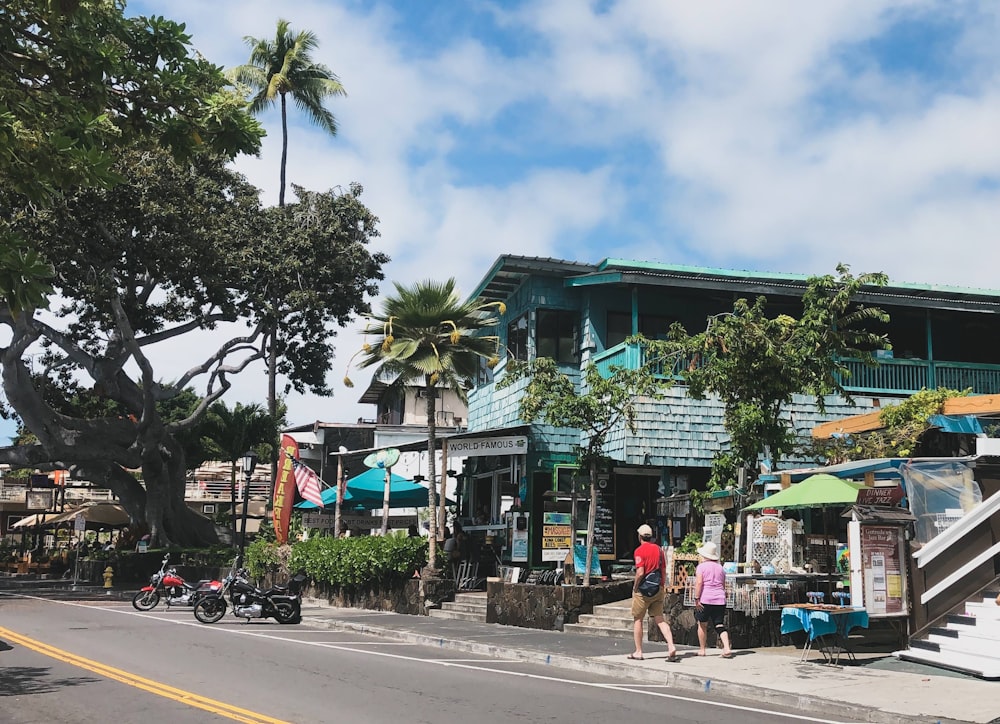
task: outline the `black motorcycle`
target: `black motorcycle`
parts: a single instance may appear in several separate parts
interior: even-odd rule
[[[307,577],[301,573],[291,578],[286,586],[276,586],[266,589],[261,589],[253,584],[246,569],[235,568],[224,578],[221,590],[216,591],[206,590],[194,608],[194,615],[198,621],[209,624],[218,622],[225,614],[228,607],[232,606],[232,614],[247,621],[254,618],[273,618],[282,624],[296,624],[301,622],[301,589]]]

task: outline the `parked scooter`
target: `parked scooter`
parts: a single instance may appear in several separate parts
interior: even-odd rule
[[[194,615],[198,621],[209,624],[218,622],[224,615],[228,606],[232,606],[233,615],[242,618],[247,622],[253,618],[273,618],[282,624],[296,624],[301,622],[301,589],[306,579],[305,575],[301,573],[291,578],[286,586],[277,586],[264,590],[252,584],[246,569],[234,567],[223,580],[221,590],[217,591],[205,591],[194,607]]]
[[[171,554],[167,553],[163,559],[160,570],[151,576],[149,584],[136,593],[132,600],[132,604],[137,610],[148,611],[156,607],[162,597],[167,606],[184,605],[192,606],[206,593],[221,590],[222,582],[210,579],[203,579],[194,584],[189,583],[177,574],[176,567],[167,568]]]

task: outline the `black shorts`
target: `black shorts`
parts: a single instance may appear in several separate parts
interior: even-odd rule
[[[695,609],[695,619],[700,622],[709,622],[716,626],[723,625],[726,612],[726,604],[702,604],[702,609]]]

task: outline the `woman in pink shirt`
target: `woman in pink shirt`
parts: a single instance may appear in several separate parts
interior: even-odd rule
[[[732,658],[729,635],[724,623],[726,611],[725,572],[718,561],[719,557],[716,544],[711,541],[702,545],[697,551],[701,559],[696,569],[695,592],[695,617],[698,624],[699,656],[706,656],[708,626],[711,622],[723,647],[722,658]]]

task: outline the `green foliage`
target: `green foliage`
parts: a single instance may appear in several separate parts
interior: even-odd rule
[[[846,266],[838,265],[836,274],[809,278],[802,299],[802,312],[798,320],[784,313],[769,318],[766,298],[736,300],[732,312],[709,318],[705,331],[691,336],[677,323],[671,329],[668,341],[645,341],[651,353],[676,354],[692,362],[680,374],[694,400],[717,394],[725,406],[724,423],[730,438],[729,457],[713,468],[713,484],[723,486],[732,481],[734,470],[755,468],[760,452],[768,450],[774,465],[795,448],[796,436],[781,417],[783,409],[797,393],[813,395],[820,410],[824,409],[824,396],[835,393],[850,399],[841,381],[850,373],[840,360],[853,357],[875,366],[874,350],[889,348],[887,338],[873,329],[888,322],[888,315],[882,309],[858,303],[855,298],[863,288],[887,284],[887,276],[877,273],[852,276]]]
[[[421,537],[410,537],[402,533],[392,535],[337,538],[329,537],[315,537],[293,545],[289,566],[291,571],[303,569],[315,582],[346,587],[352,587],[375,584],[383,584],[411,577],[414,571],[423,568],[427,561],[428,541]]]
[[[279,546],[275,541],[268,541],[258,537],[245,548],[245,555],[244,564],[253,578],[259,580],[270,574],[278,573],[283,562],[287,562],[287,550],[283,553],[281,549],[289,546]]]
[[[125,17],[122,0],[77,0],[53,3],[47,0],[6,0],[0,13],[0,91],[5,103],[0,115],[0,180],[32,202],[45,201],[74,186],[109,186],[122,179],[114,170],[115,149],[139,138],[153,138],[182,158],[200,146],[210,147],[230,158],[241,152],[257,152],[263,130],[247,111],[246,103],[228,90],[221,69],[191,51],[183,25],[160,17]]]
[[[942,413],[946,400],[969,396],[972,388],[960,391],[944,388],[934,390],[923,389],[895,405],[882,408],[879,414],[881,429],[846,437],[838,437],[815,442],[809,451],[818,458],[836,463],[854,460],[889,457],[914,457],[925,434],[930,430],[929,419],[934,415]]]
[[[676,550],[680,553],[696,553],[698,548],[702,545],[703,537],[700,532],[688,532],[677,547]]]
[[[529,380],[520,400],[519,413],[522,420],[529,423],[540,417],[545,423],[558,427],[579,429],[586,441],[577,450],[577,462],[581,469],[587,471],[590,485],[590,507],[588,513],[587,540],[593,542],[597,501],[597,472],[606,462],[604,448],[608,435],[623,425],[634,434],[636,430],[636,406],[639,399],[660,400],[673,381],[655,374],[661,359],[651,357],[647,363],[635,370],[614,366],[607,378],[602,376],[596,365],[591,364],[585,369],[579,391],[573,380],[559,369],[552,358],[539,358],[527,363],[509,362],[506,374],[496,383],[499,390],[525,378]],[[591,563],[595,547],[588,545],[584,584],[589,586]]]
[[[336,135],[337,127],[334,115],[322,105],[327,98],[347,95],[336,75],[327,67],[314,61],[312,55],[318,47],[318,38],[311,31],[302,31],[293,34],[288,21],[278,20],[274,39],[243,38],[252,51],[248,63],[233,69],[229,74],[235,82],[249,88],[253,95],[250,101],[250,110],[256,114],[280,102],[282,120],[283,149],[287,149],[286,101],[288,97],[318,125],[332,136]],[[283,152],[280,177],[279,206],[285,206],[286,157]]]
[[[502,315],[506,307],[501,303],[480,304],[461,300],[453,278],[443,283],[426,280],[408,287],[395,283],[396,293],[384,299],[382,313],[368,315],[364,329],[365,341],[359,353],[361,367],[377,366],[376,378],[389,383],[387,394],[397,394],[413,382],[422,382],[426,387],[426,419],[428,431],[428,451],[436,448],[436,411],[437,389],[450,389],[463,399],[483,360],[492,367],[497,361],[498,338],[487,333],[500,322],[485,313],[497,307]],[[437,515],[430,517],[430,565],[436,564]],[[428,456],[428,480],[436,480],[435,453]],[[428,486],[428,508],[436,510],[436,485]],[[345,374],[344,385],[354,386]]]

